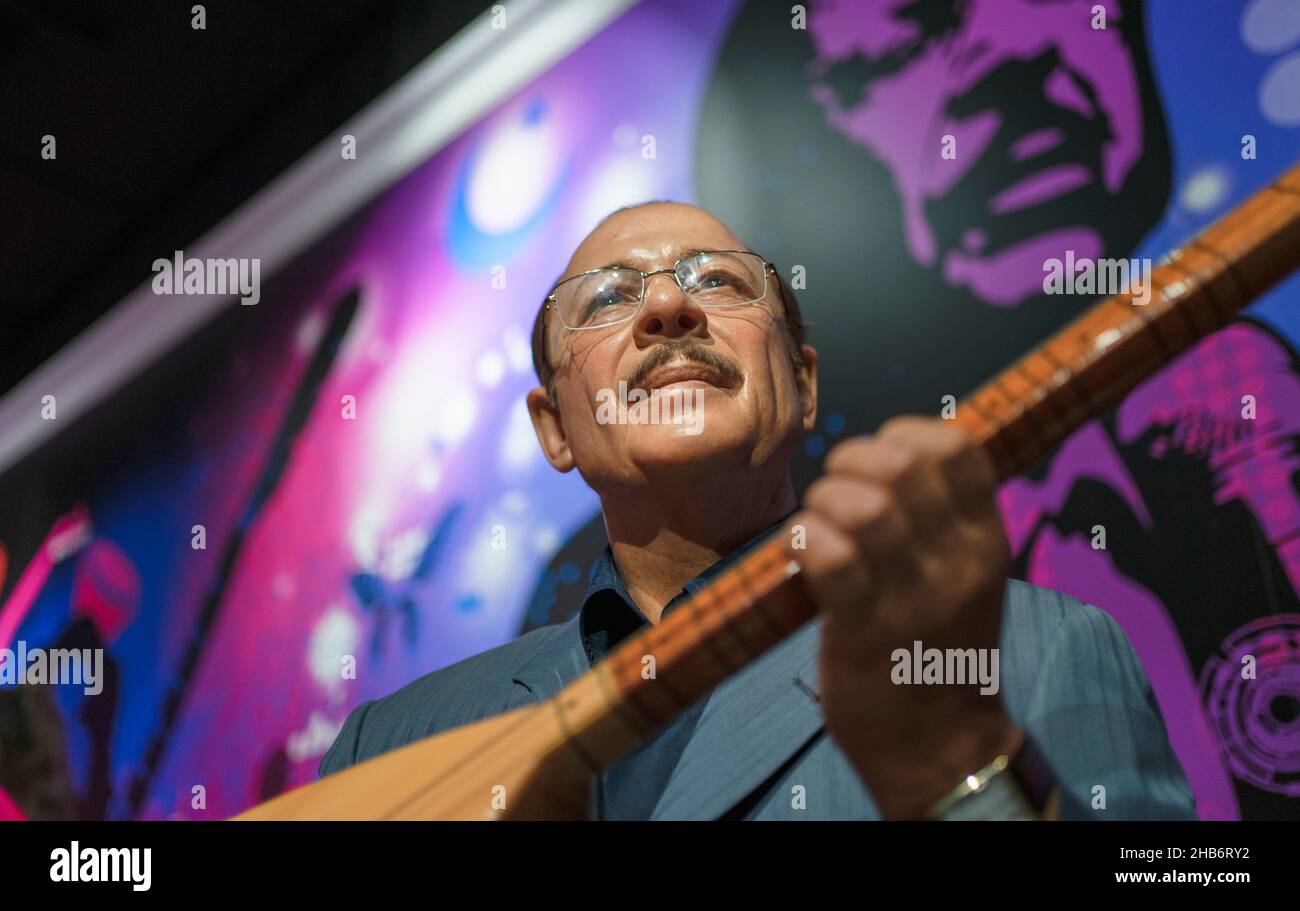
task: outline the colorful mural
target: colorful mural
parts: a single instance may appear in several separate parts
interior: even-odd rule
[[[105,648],[103,692],[57,688],[60,719],[75,813],[90,818],[221,818],[314,777],[317,763],[352,706],[577,609],[588,566],[603,544],[595,498],[576,475],[556,475],[539,454],[522,398],[534,384],[527,341],[534,312],[580,238],[611,208],[656,197],[695,201],[715,212],[782,270],[804,270],[800,299],[822,361],[823,415],[795,470],[806,484],[828,446],[902,411],[937,413],[942,395],[961,395],[1089,304],[1091,298],[1043,293],[1043,261],[1053,256],[1157,258],[1300,158],[1300,28],[1286,3],[1105,2],[1107,28],[1094,28],[1093,0],[873,0],[809,3],[805,28],[793,27],[789,4],[645,0],[353,215],[266,283],[257,306],[235,306],[0,479],[0,644]],[[1018,576],[1097,604],[1121,622],[1148,671],[1203,818],[1300,818],[1300,696],[1295,630],[1300,626],[1299,283],[1293,280],[1175,362],[1001,493]],[[1260,661],[1255,682],[1231,673],[1244,653]],[[1257,420],[1239,419],[1244,394],[1256,397]],[[1217,35],[1212,61],[1190,51]],[[1108,532],[1105,551],[1090,546],[1098,524]],[[936,154],[950,136],[956,157]]]

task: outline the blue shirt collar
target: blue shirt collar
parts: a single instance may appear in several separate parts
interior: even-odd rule
[[[601,558],[592,566],[584,602],[579,614],[579,628],[583,646],[589,661],[593,666],[621,641],[649,623],[629,594],[611,550],[607,545]],[[684,585],[683,589],[664,607],[663,616],[667,616],[675,607],[708,586],[714,579],[782,526],[790,516],[786,515],[717,561]]]

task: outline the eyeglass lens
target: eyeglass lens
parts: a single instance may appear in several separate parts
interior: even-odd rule
[[[636,270],[612,268],[574,277],[555,288],[557,311],[563,324],[569,328],[589,328],[623,321],[632,317],[639,310],[643,288],[642,274]],[[676,266],[676,277],[683,292],[698,305],[708,307],[726,307],[752,303],[762,298],[766,290],[766,269],[762,257],[753,253],[709,252],[683,260]]]

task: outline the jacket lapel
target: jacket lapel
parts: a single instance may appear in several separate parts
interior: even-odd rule
[[[816,697],[820,621],[815,619],[723,683],[709,695],[694,732],[671,775],[651,818],[658,819],[716,819],[738,804],[822,729],[824,722]],[[548,699],[589,668],[575,617],[566,623],[513,674],[513,682],[527,689],[534,699]]]
[[[577,614],[569,620],[560,625],[541,647],[512,675],[513,682],[527,689],[539,700],[551,697],[575,678],[590,669],[585,652],[582,647],[579,629],[579,618]]]
[[[824,723],[816,697],[818,646],[820,642],[820,621],[815,619],[717,687],[709,696],[693,735],[674,770],[653,814],[652,819],[715,819],[725,814],[780,768],[782,764],[818,733]]]

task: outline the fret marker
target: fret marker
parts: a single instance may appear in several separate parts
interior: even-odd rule
[[[1123,338],[1123,333],[1119,329],[1111,328],[1099,334],[1093,343],[1096,350],[1104,350]]]
[[[1185,280],[1177,280],[1165,286],[1161,293],[1162,301],[1170,301],[1182,297],[1191,285]]]

